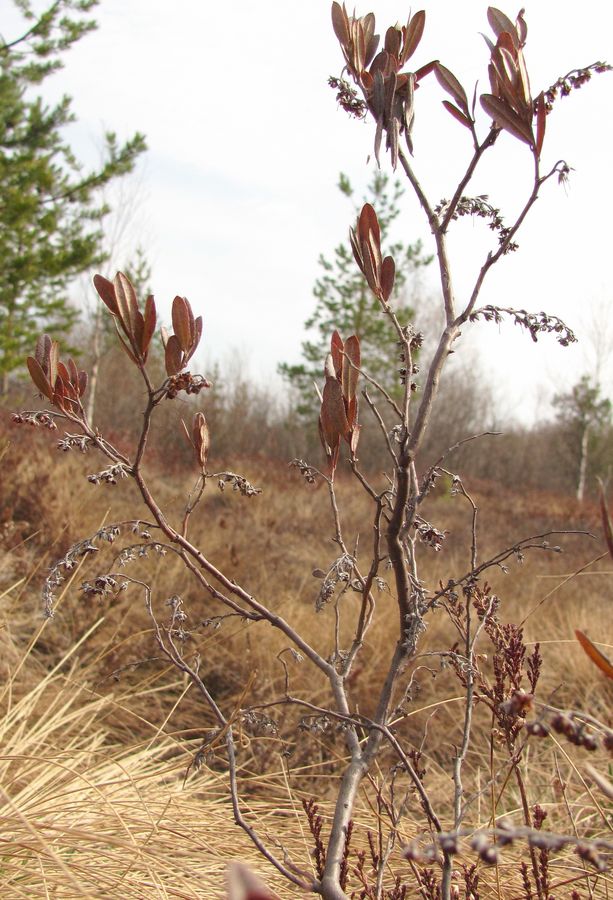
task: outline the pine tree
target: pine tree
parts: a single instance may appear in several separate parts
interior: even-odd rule
[[[97,170],[85,172],[63,137],[63,128],[74,120],[69,96],[55,105],[47,106],[41,97],[32,96],[32,90],[63,66],[62,54],[97,25],[88,15],[98,0],[57,0],[41,15],[35,15],[28,0],[14,0],[25,21],[23,34],[11,41],[0,43],[0,254],[0,392],[6,392],[10,372],[21,365],[24,354],[31,349],[42,327],[55,335],[70,330],[78,314],[68,303],[67,286],[78,274],[102,263],[101,223],[108,208],[99,200],[99,189],[117,177],[129,173],[146,147],[144,137],[138,132],[121,145],[114,133],[106,133],[105,161]]]
[[[354,333],[360,338],[363,369],[395,396],[401,391],[398,367],[397,336],[389,319],[382,313],[380,305],[368,287],[354,260],[348,239],[335,248],[333,262],[321,255],[318,261],[324,273],[316,281],[313,291],[316,301],[315,310],[305,323],[305,329],[316,332],[313,338],[302,343],[303,362],[295,365],[284,363],[279,366],[279,371],[297,391],[299,414],[310,417],[318,402],[312,382],[321,382],[324,359],[329,351],[332,332],[337,329],[344,339]],[[404,192],[398,180],[392,183],[387,175],[376,170],[364,200],[375,208],[380,225],[383,255],[392,254],[396,262],[396,282],[391,304],[402,320],[410,318],[411,310],[407,303],[404,290],[410,277],[421,267],[430,264],[432,257],[424,256],[421,241],[405,246],[402,242],[390,243],[390,227],[399,214],[399,202]],[[347,176],[340,173],[338,188],[350,200],[355,193]]]

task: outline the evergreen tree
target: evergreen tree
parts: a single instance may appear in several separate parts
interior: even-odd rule
[[[397,336],[389,319],[385,316],[357,266],[348,240],[336,247],[332,262],[322,254],[318,261],[324,273],[316,281],[313,291],[316,301],[314,312],[305,323],[305,328],[315,333],[313,338],[302,342],[303,363],[295,365],[284,363],[279,366],[279,371],[296,390],[299,398],[298,412],[310,417],[318,402],[312,383],[321,381],[324,360],[329,351],[331,334],[336,328],[344,339],[354,333],[360,338],[363,369],[396,397],[401,391],[398,367]],[[402,321],[409,319],[411,312],[403,290],[409,278],[417,269],[430,263],[433,257],[424,256],[421,241],[405,246],[402,242],[390,243],[390,227],[399,214],[399,202],[404,192],[399,181],[391,182],[387,175],[376,170],[363,202],[369,202],[375,208],[381,229],[381,244],[383,255],[392,254],[396,263],[396,278],[394,292],[389,301]],[[351,200],[355,194],[347,176],[341,173],[338,186],[340,191]]]
[[[25,21],[23,34],[11,41],[0,43],[0,265],[0,392],[6,391],[9,373],[22,363],[24,354],[32,348],[41,327],[56,334],[69,330],[78,314],[68,303],[67,288],[74,276],[103,262],[101,223],[108,209],[99,199],[99,189],[114,179],[131,171],[145,147],[144,137],[138,133],[121,145],[113,132],[106,135],[106,159],[97,170],[84,172],[65,140],[61,130],[74,119],[68,96],[53,106],[46,105],[41,97],[32,96],[32,89],[62,67],[62,54],[97,25],[88,15],[99,0],[55,0],[42,15],[35,15],[28,0],[14,0]]]

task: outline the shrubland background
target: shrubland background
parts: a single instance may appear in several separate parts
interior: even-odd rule
[[[129,591],[110,602],[84,601],[78,585],[96,573],[96,561],[80,568],[62,589],[55,619],[42,620],[40,590],[48,568],[75,542],[104,523],[132,517],[140,503],[131,485],[95,486],[86,480],[97,464],[87,455],[57,451],[53,432],[13,426],[7,410],[32,402],[32,388],[15,380],[1,417],[0,579],[2,655],[5,677],[2,699],[2,822],[11,839],[0,873],[3,896],[224,896],[224,867],[230,857],[249,861],[283,897],[294,894],[270,873],[231,822],[222,766],[212,758],[196,773],[191,764],[203,737],[200,704],[159,656],[141,597]],[[613,571],[600,539],[599,515],[591,490],[581,504],[576,500],[571,441],[562,422],[475,440],[446,460],[450,470],[461,474],[479,506],[479,555],[484,558],[528,535],[570,529],[594,534],[549,538],[563,553],[534,551],[489,576],[505,621],[524,621],[527,643],[541,641],[545,684],[555,702],[607,718],[612,690],[576,643],[573,630],[580,627],[606,651]],[[193,404],[177,399],[164,405],[149,466],[157,492],[178,516],[193,479],[191,450],[176,426],[181,415],[188,421],[195,405],[205,409],[212,435],[210,468],[238,470],[264,491],[251,499],[211,486],[193,521],[192,533],[215,563],[228,568],[317,642],[330,627],[330,609],[314,613],[319,583],[310,573],[334,556],[326,493],[307,484],[286,463],[297,455],[319,461],[316,437],[300,423],[290,404],[236,375],[225,381],[218,372],[214,386]],[[314,736],[292,728],[292,740],[242,738],[253,751],[253,775],[245,774],[247,805],[262,827],[301,860],[308,861],[311,841],[299,800],[314,796],[325,813],[336,756],[344,754],[337,735]],[[238,706],[247,688],[253,704],[283,691],[283,671],[275,657],[283,645],[272,631],[229,620],[218,628],[209,620],[220,611],[192,590],[179,566],[166,559],[142,561],[160,596],[183,595],[207,681],[220,701]],[[527,784],[549,816],[547,827],[601,833],[605,804],[588,785],[584,762],[607,765],[567,743],[540,742],[526,764]],[[452,734],[460,701],[455,680],[424,657],[417,662],[408,735],[422,749],[429,780],[447,792],[444,766],[453,751]],[[470,509],[441,478],[429,504],[429,518],[448,533],[440,553],[431,552],[429,574],[444,581],[469,567]],[[469,372],[462,372],[442,397],[430,452],[434,455],[469,432],[487,430],[492,409],[483,403]],[[104,360],[96,419],[118,446],[128,446],[138,426],[128,397],[139,390],[120,354],[110,351]],[[395,640],[395,616],[390,608],[389,624],[370,633],[363,668],[356,669],[352,685],[360,709],[369,714],[369,680],[381,677],[388,645]],[[516,858],[509,851],[498,870],[482,868],[482,896],[521,897]],[[470,778],[486,781],[496,759],[490,756],[491,720],[481,709],[469,762]],[[368,510],[341,471],[338,489],[350,532],[368,539]],[[428,630],[422,652],[454,644],[453,628],[439,619]],[[555,870],[555,883],[583,877],[577,858],[563,858]],[[478,797],[478,819],[486,826],[491,810],[491,797]],[[364,414],[365,448],[373,474],[378,466],[366,432],[373,426]],[[607,875],[592,880],[591,896],[607,896]],[[324,684],[298,682],[316,702]],[[420,822],[417,809],[406,817],[405,836]]]

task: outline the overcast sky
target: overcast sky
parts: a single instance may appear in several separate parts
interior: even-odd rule
[[[331,28],[329,0],[236,0],[231,4],[191,0],[102,0],[95,13],[100,27],[66,54],[64,70],[49,80],[48,95],[71,94],[78,120],[69,137],[83,161],[96,161],[104,129],[112,128],[124,139],[137,129],[145,133],[150,148],[135,181],[139,208],[126,236],[126,246],[142,241],[153,268],[153,289],[162,308],[178,293],[188,297],[203,318],[207,354],[220,359],[235,350],[257,380],[273,379],[277,361],[298,361],[304,321],[313,310],[312,290],[319,252],[330,254],[354,220],[351,206],[334,187],[342,169],[360,189],[371,178],[372,122],[357,122],[338,109],[326,77],[341,73],[341,53]],[[563,158],[574,168],[567,190],[549,182],[519,239],[520,251],[504,259],[487,280],[481,301],[558,313],[582,334],[594,303],[604,310],[613,299],[611,281],[612,137],[613,74],[605,74],[557,105],[548,122],[543,158],[544,168]],[[588,346],[563,350],[547,336],[537,346],[513,329],[478,324],[481,366],[504,394],[509,414],[544,415],[547,397],[568,386],[594,362]],[[586,0],[567,9],[556,0],[539,0],[527,6],[528,40],[526,55],[534,95],[574,67],[613,57],[613,11],[600,0]],[[479,31],[487,32],[486,3],[434,0],[425,6],[428,23],[414,65],[439,57],[471,91],[476,80],[487,91],[487,50]],[[442,92],[433,80],[418,92],[415,133],[415,167],[433,203],[450,194],[471,153],[470,136],[441,109]],[[472,183],[471,194],[487,193],[510,222],[529,192],[532,164],[529,149],[503,134],[483,171]],[[493,236],[477,222],[461,222],[451,240],[459,297],[469,290]],[[378,32],[408,15],[409,8],[398,0],[375,0],[357,7],[357,13],[375,12]],[[407,243],[421,236],[430,247],[429,230],[416,203],[409,199],[399,230]],[[4,0],[3,37],[14,37],[15,13]],[[426,282],[436,303],[435,267]],[[483,115],[479,130],[484,136],[489,124]],[[518,9],[502,6],[512,18]]]

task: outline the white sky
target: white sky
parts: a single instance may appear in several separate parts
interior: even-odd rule
[[[66,54],[64,70],[49,81],[48,96],[70,93],[78,120],[69,135],[81,159],[92,162],[98,158],[102,130],[112,128],[123,139],[138,129],[146,134],[150,149],[141,170],[142,197],[130,243],[143,242],[152,265],[155,297],[164,310],[176,292],[188,297],[203,319],[206,355],[219,359],[236,351],[256,380],[275,380],[277,361],[298,361],[304,321],[313,309],[312,289],[320,251],[330,255],[353,222],[352,209],[335,187],[341,169],[358,188],[370,180],[373,125],[350,120],[337,106],[326,77],[341,71],[341,53],[330,25],[330,0],[236,0],[231,4],[194,0],[103,0],[95,13],[100,27]],[[575,169],[567,192],[552,180],[519,236],[520,250],[504,260],[487,279],[481,302],[555,312],[579,332],[592,304],[613,302],[611,279],[613,186],[612,74],[598,76],[581,91],[558,103],[549,119],[542,163],[548,167],[563,157]],[[498,388],[510,413],[529,418],[546,412],[546,401],[556,390],[567,388],[594,361],[588,347],[563,349],[545,335],[536,347],[518,328],[478,324],[481,366]],[[603,0],[585,0],[579,5],[552,0],[535,0],[525,9],[529,31],[526,55],[534,95],[571,69],[603,58],[613,62],[613,11]],[[437,57],[459,77],[470,95],[476,78],[487,91],[487,49],[478,31],[488,32],[485,2],[434,0],[426,5],[426,32],[414,60],[416,67]],[[433,80],[418,93],[414,164],[433,203],[450,194],[471,153],[469,136],[439,105],[445,96]],[[530,190],[531,154],[525,146],[504,134],[470,193],[487,193],[510,222]],[[461,222],[451,243],[459,298],[470,288],[492,235],[477,222]],[[408,6],[396,0],[374,0],[357,8],[358,14],[375,11],[378,32],[408,15]],[[404,240],[432,242],[422,214],[412,199],[400,224]],[[15,12],[7,9],[1,29],[5,38],[14,37]],[[489,124],[483,116],[480,134],[485,135]],[[518,10],[502,6],[512,18]],[[436,290],[433,265],[430,288]]]

